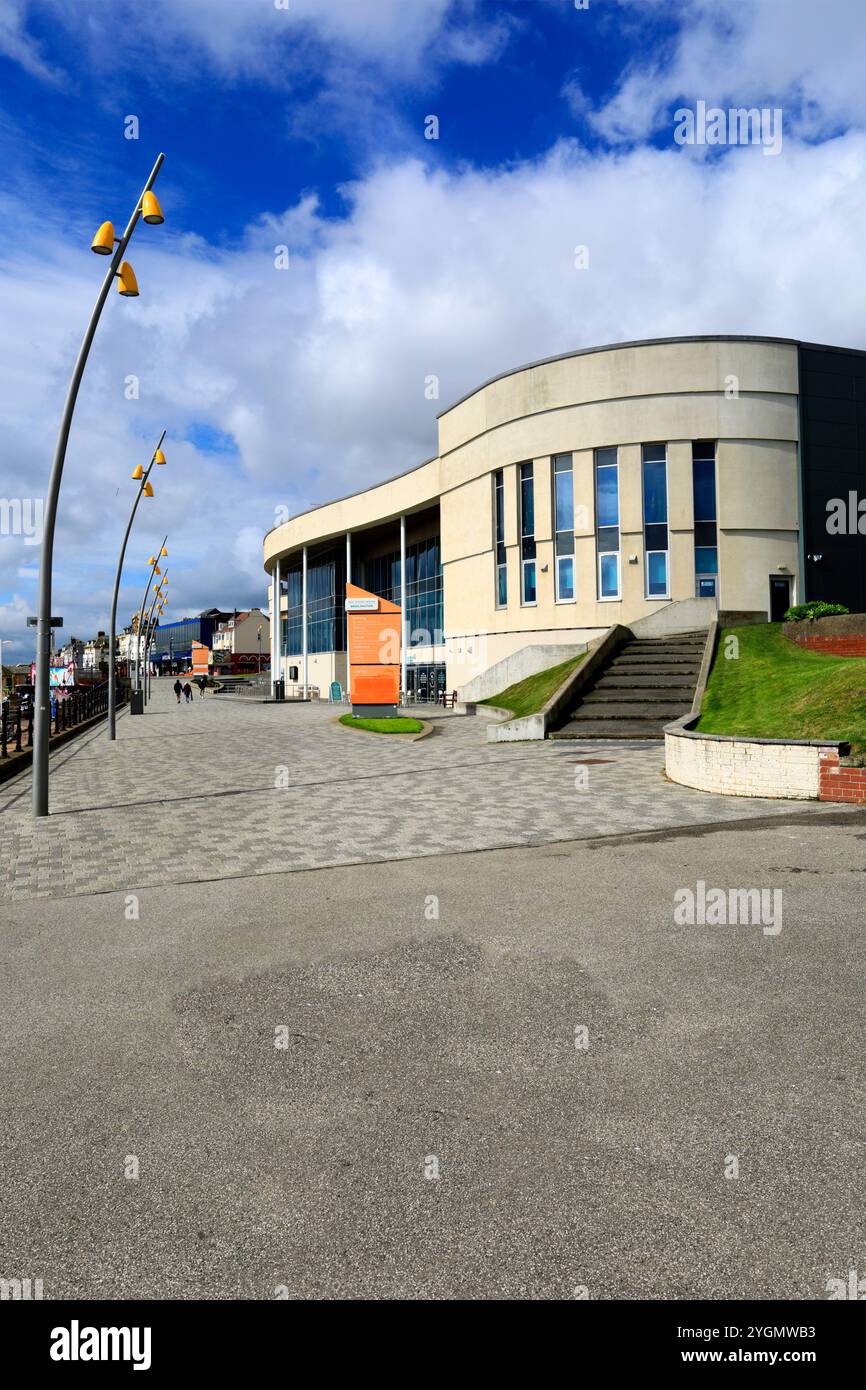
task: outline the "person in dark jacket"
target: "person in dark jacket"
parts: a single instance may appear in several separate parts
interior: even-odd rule
[[[192,689],[188,681],[186,682],[183,688],[184,699],[187,704],[192,701]]]
[[[175,681],[173,689],[177,699],[177,703],[180,705],[183,688],[179,679]]]
[[[205,692],[207,685],[207,678],[203,675],[201,675],[196,678],[196,683],[200,691],[201,698],[204,698]]]

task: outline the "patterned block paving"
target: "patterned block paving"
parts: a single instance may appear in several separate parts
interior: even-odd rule
[[[168,684],[155,683],[153,701],[140,719],[123,713],[114,745],[101,726],[52,755],[50,818],[31,820],[29,772],[0,788],[0,861],[5,899],[60,896],[239,876],[665,829],[807,810],[818,816],[839,813],[831,806],[714,796],[671,784],[664,779],[661,743],[598,743],[486,744],[484,719],[440,715],[433,736],[414,743],[344,730],[328,705],[269,705],[210,695],[178,708]]]

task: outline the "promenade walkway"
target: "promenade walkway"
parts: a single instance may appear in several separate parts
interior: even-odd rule
[[[669,784],[663,775],[663,746],[657,742],[487,745],[483,719],[440,715],[433,735],[414,744],[345,730],[336,723],[340,710],[325,704],[263,704],[210,693],[178,708],[169,681],[157,681],[144,717],[121,715],[114,745],[102,725],[52,756],[50,818],[35,823],[31,817],[29,772],[0,788],[0,884],[6,897],[62,896],[470,851],[734,822],[809,810],[795,803],[718,797]],[[814,816],[833,816],[834,808],[813,806]]]

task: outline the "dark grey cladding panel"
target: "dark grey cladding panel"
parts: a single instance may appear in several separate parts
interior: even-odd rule
[[[799,352],[803,493],[806,564],[806,598],[845,603],[853,612],[866,610],[866,535],[859,535],[857,503],[866,498],[866,355],[858,352],[801,345]],[[845,502],[847,527],[843,534],[832,534],[827,530],[828,506],[835,498]],[[807,558],[820,554],[821,560]]]

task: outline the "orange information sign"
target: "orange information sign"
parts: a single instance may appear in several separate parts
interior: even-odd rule
[[[191,666],[193,675],[208,675],[210,652],[208,646],[193,640],[191,650]]]
[[[350,685],[352,706],[386,706],[392,709],[399,707],[401,658],[401,610],[399,606],[348,582],[346,588],[346,607],[350,670]]]

